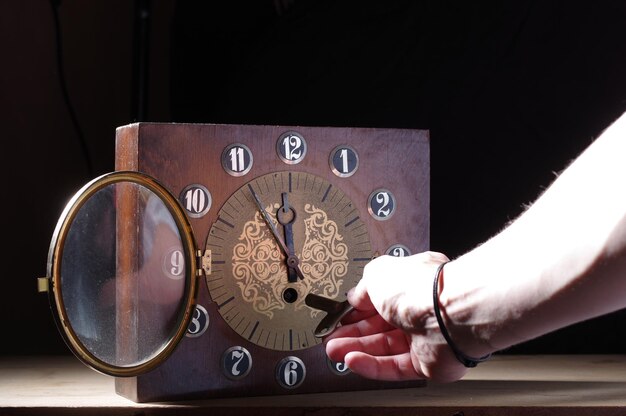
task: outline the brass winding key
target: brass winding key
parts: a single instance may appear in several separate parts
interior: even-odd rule
[[[306,305],[312,308],[321,310],[326,312],[327,314],[321,321],[316,328],[314,332],[315,337],[320,338],[330,335],[336,328],[339,323],[348,313],[354,309],[347,300],[341,302],[325,297],[311,293],[306,296],[305,301]]]

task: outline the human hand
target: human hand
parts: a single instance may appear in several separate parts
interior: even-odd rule
[[[366,266],[361,281],[348,295],[349,301],[356,309],[342,321],[342,325],[326,341],[326,352],[333,361],[345,363],[352,371],[365,377],[384,380],[430,379],[437,381],[454,381],[462,377],[468,370],[457,360],[441,333],[433,310],[433,279],[438,266],[449,260],[444,254],[433,252],[427,252],[407,257],[382,256],[373,260]]]

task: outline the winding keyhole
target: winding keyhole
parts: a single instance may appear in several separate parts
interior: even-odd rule
[[[297,300],[298,296],[298,293],[296,289],[292,288],[287,288],[283,291],[282,295],[283,299],[286,303],[293,303]]]

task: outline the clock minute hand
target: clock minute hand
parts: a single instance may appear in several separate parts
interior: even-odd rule
[[[263,218],[270,229],[274,238],[283,252],[287,257],[287,265],[295,270],[298,276],[302,279],[304,279],[304,276],[299,265],[299,259],[294,255],[290,253],[289,249],[283,240],[280,236],[274,224],[271,220],[267,212],[263,207],[263,204],[251,185],[252,184],[248,184],[248,187],[252,195],[256,205]]]

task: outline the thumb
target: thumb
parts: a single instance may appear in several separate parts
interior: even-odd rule
[[[369,293],[367,287],[366,279],[361,279],[355,288],[350,289],[347,295],[348,302],[357,310],[363,311],[367,311],[375,309],[373,304],[370,298]]]

